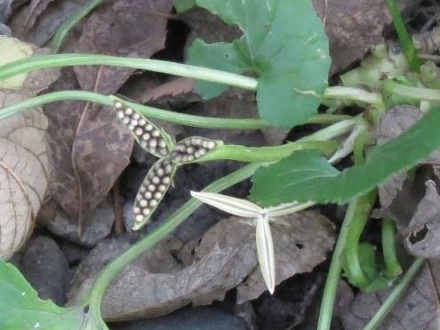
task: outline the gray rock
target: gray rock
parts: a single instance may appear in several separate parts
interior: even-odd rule
[[[114,219],[113,205],[106,198],[94,211],[90,217],[83,220],[83,231],[80,237],[78,235],[78,223],[76,219],[70,219],[63,212],[59,212],[53,221],[50,222],[47,227],[51,232],[58,236],[70,241],[87,247],[91,247],[95,246],[110,234],[113,225]]]
[[[68,285],[70,281],[71,275],[68,263],[62,252],[55,241],[48,237],[44,236],[38,236],[29,243],[21,259],[21,270],[24,275],[38,293],[40,298],[45,299],[50,299],[59,305],[66,303],[66,293]]]
[[[195,308],[185,308],[164,316],[156,318],[131,322],[122,323],[112,326],[110,324],[110,329],[115,330],[141,330],[145,329],[166,330],[173,330],[177,329],[182,330],[247,330],[248,328],[245,321],[240,317],[229,313],[221,309],[212,307],[197,307]]]

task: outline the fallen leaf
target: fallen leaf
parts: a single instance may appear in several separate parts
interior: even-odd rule
[[[440,314],[438,293],[440,289],[439,283],[440,265],[438,261],[429,261],[417,277],[411,284],[404,295],[396,304],[389,314],[377,329],[380,330],[400,330],[413,329],[438,330],[440,322]],[[390,290],[373,293],[361,293],[357,295],[353,301],[345,306],[339,313],[344,329],[357,330],[361,330],[374,315],[389,294]]]
[[[408,171],[406,170],[395,174],[388,180],[379,186],[379,196],[383,215],[391,219],[395,222],[400,233],[405,234],[407,226],[424,194],[425,188],[423,185],[431,174],[430,166],[440,163],[440,153],[436,152],[420,164],[426,166],[420,168],[412,174],[413,178],[408,178]],[[408,129],[423,117],[423,113],[418,108],[407,105],[401,105],[390,108],[381,118],[376,129],[377,141],[379,146],[395,138]]]
[[[172,10],[172,0],[152,0],[144,1],[116,0],[97,8],[83,24],[82,33],[74,49],[78,53],[90,53],[114,55],[128,57],[148,58],[156,52],[164,47],[165,42],[167,19],[166,15]],[[79,84],[83,90],[93,90],[105,94],[111,94],[117,91],[132,74],[134,69],[104,66],[96,67],[78,66],[74,68]]]
[[[77,10],[87,2],[87,0],[65,0],[61,1],[41,0],[42,1],[34,0],[21,5],[16,9],[8,22],[8,24],[12,31],[14,36],[31,43],[40,46],[46,45],[63,22],[70,18]]]
[[[128,165],[133,143],[133,138],[128,130],[115,115],[114,111],[108,108],[97,109],[82,102],[67,101],[52,103],[44,106],[44,111],[50,122],[48,130],[49,156],[54,168],[53,179],[50,185],[50,193],[53,197],[72,218],[81,222],[104,198],[124,168]],[[51,86],[52,90],[76,89],[77,85],[73,72],[69,69],[65,69],[61,78]]]
[[[349,2],[338,0],[312,0],[314,6],[325,25],[325,30],[330,42],[330,53],[332,58],[331,75],[347,68],[350,64],[364,56],[368,51],[371,46],[383,42],[382,32],[385,26],[391,22],[391,18],[384,0],[353,0]],[[403,8],[411,1],[405,0],[399,2],[399,8]]]
[[[147,91],[143,96],[140,103],[145,103],[152,100],[155,100],[161,97],[170,95],[174,97],[180,94],[186,94],[192,92],[194,88],[194,80],[187,78],[177,78]]]
[[[189,253],[195,243],[189,243],[190,249],[182,249],[188,253],[180,258],[185,261],[186,268],[175,260],[177,248],[176,244],[170,251],[169,242],[161,243],[152,250],[145,253],[134,263],[126,267],[114,283],[107,291],[103,304],[103,314],[106,319],[113,321],[130,319],[134,317],[150,317],[162,315],[190,303],[197,305],[205,305],[217,300],[223,300],[227,291],[237,286],[239,294],[238,299],[239,303],[256,298],[266,290],[264,282],[258,266],[255,238],[255,227],[241,222],[238,217],[230,217],[218,223],[205,233],[199,245],[195,248],[194,253]],[[277,274],[277,283],[300,272],[309,272],[318,264],[324,260],[334,243],[333,224],[324,217],[313,211],[307,211],[284,217],[284,224],[272,224],[272,233],[274,237]],[[75,278],[82,278],[82,284],[79,289],[78,280],[74,280],[75,286],[70,290],[74,294],[73,301],[77,300],[80,294],[88,291],[94,275],[98,270],[96,265],[104,264],[99,253],[94,253],[95,259],[89,258],[87,265],[93,265],[93,272],[89,266],[79,266],[84,271],[76,273]]]
[[[434,181],[430,180],[425,183],[426,187],[426,193],[420,202],[405,232],[405,245],[410,253],[416,256],[426,258],[440,258],[440,196],[437,191],[436,185]]]
[[[40,108],[25,111],[6,118],[0,121],[0,211],[2,215],[0,222],[0,257],[7,259],[22,246],[30,234],[36,217],[46,192],[51,173],[46,148],[46,131],[48,123]],[[15,79],[2,81],[0,92],[0,106],[5,107],[25,100],[44,89],[56,78],[55,69],[46,71],[37,71],[32,74],[24,74]],[[20,58],[25,58],[37,53],[44,53],[48,50],[39,50],[35,47],[11,38],[0,37],[0,48],[5,50],[0,54],[0,63],[7,63]]]

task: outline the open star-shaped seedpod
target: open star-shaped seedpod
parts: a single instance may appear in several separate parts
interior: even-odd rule
[[[178,166],[185,164],[194,162],[199,160],[217,147],[222,142],[208,139],[203,137],[193,136],[182,140],[176,143],[174,139],[163,130],[159,128],[149,120],[135,111],[133,108],[129,107],[119,100],[114,103],[114,109],[118,118],[125,124],[132,134],[134,138],[143,149],[159,158],[155,164],[151,167],[144,179],[136,195],[133,211],[134,215],[132,230],[137,230],[144,226],[149,220],[171,185]]]

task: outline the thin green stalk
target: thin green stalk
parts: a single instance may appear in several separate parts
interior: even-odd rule
[[[54,52],[58,53],[61,46],[67,33],[76,25],[95,8],[105,0],[88,0],[82,7],[65,21],[58,29],[52,40],[51,45]]]
[[[257,80],[253,78],[218,70],[159,60],[102,55],[94,54],[57,54],[53,55],[44,55],[34,56],[8,63],[0,67],[0,81],[18,74],[48,68],[72,66],[83,65],[87,66],[94,65],[106,65],[153,71],[162,73],[207,81],[245,89],[255,91],[257,87]]]
[[[124,103],[131,107],[135,107],[139,112],[146,117],[162,120],[172,123],[177,124],[196,127],[210,128],[243,129],[259,129],[271,126],[261,119],[251,119],[247,118],[241,119],[235,119],[197,116],[184,114],[179,113],[142,105],[132,102],[124,101]],[[114,102],[120,99],[112,95],[108,96],[86,91],[64,91],[54,92],[38,96],[4,108],[0,112],[0,120],[25,110],[31,108],[58,101],[77,100],[91,102],[106,106],[113,107]],[[324,118],[325,122],[330,119]],[[319,117],[314,119],[319,120]]]
[[[350,201],[338,238],[336,246],[334,250],[325,286],[321,303],[320,312],[318,323],[317,330],[329,330],[331,326],[331,322],[333,313],[333,308],[342,271],[342,257],[348,236],[349,230],[357,209],[358,208],[359,198],[355,198]]]
[[[382,225],[382,247],[385,267],[386,277],[393,278],[399,275],[403,272],[398,260],[396,250],[395,239],[396,229],[394,223],[388,219],[384,219]]]
[[[167,221],[157,228],[150,234],[138,242],[105,267],[100,273],[95,281],[90,292],[90,305],[92,310],[96,313],[100,313],[100,306],[105,292],[108,286],[125,267],[140,255],[152,247],[180,225],[183,221],[199,207],[203,203],[193,198],[192,198],[182,206],[169,217]],[[251,163],[232,173],[222,178],[207,186],[203,191],[206,192],[219,192],[229,187],[250,177],[262,163]]]
[[[344,256],[346,261],[345,268],[346,273],[349,274],[350,282],[361,288],[367,287],[371,281],[363,270],[359,255],[359,245],[360,237],[364,229],[378,192],[375,190],[358,198],[358,202],[351,223],[349,230],[347,234],[346,244],[344,248]]]
[[[249,147],[238,145],[222,145],[217,147],[211,152],[205,156],[197,160],[196,162],[201,162],[217,160],[231,160],[243,162],[275,162],[291,155],[294,151],[310,149],[317,150],[322,154],[328,155],[336,150],[339,144],[337,141],[302,141],[298,142],[291,142],[283,145],[266,147]]]
[[[435,102],[440,103],[440,94],[438,89],[433,89],[414,87],[402,85],[391,80],[387,80],[383,82],[383,92],[389,95],[393,95],[393,94],[401,96],[407,99],[422,100],[422,101]]]
[[[375,105],[376,104],[381,104],[382,98],[379,93],[369,92],[365,90],[358,88],[353,87],[337,86],[333,86],[326,89],[324,93],[323,98],[329,100],[346,100],[358,102]]]
[[[198,116],[183,114],[142,105],[124,100],[124,103],[133,108],[145,117],[162,120],[171,123],[194,127],[232,129],[259,129],[271,127],[270,125],[261,119],[253,119],[249,118],[237,119]],[[74,90],[72,91],[61,91],[49,93],[31,98],[21,102],[2,108],[0,112],[0,120],[23,111],[57,101],[66,101],[73,100],[90,102],[111,107],[118,98],[112,95],[108,96],[86,91],[80,91]],[[353,117],[342,115],[334,115],[321,114],[310,117],[306,123],[331,124],[346,120]]]
[[[398,36],[403,48],[406,57],[411,70],[416,72],[420,72],[420,62],[417,56],[417,53],[411,38],[406,29],[405,24],[403,20],[396,2],[396,0],[387,0],[386,3],[389,11],[392,17],[393,23]]]
[[[409,269],[402,278],[400,282],[394,288],[390,294],[382,304],[381,306],[369,323],[365,326],[363,330],[373,330],[378,328],[378,327],[392,309],[396,303],[402,296],[409,285],[421,270],[425,263],[425,259],[420,258],[416,258]]]

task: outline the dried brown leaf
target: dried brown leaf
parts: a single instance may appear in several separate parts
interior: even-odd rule
[[[314,6],[325,25],[325,30],[329,38],[330,44],[330,51],[332,58],[331,74],[341,71],[355,61],[363,57],[371,46],[383,42],[382,33],[385,25],[390,23],[391,19],[384,0],[352,0],[348,2],[343,0],[313,0]],[[406,0],[400,0],[399,4],[402,8],[410,1]]]
[[[421,164],[430,164],[412,174],[414,178],[408,178],[407,170],[397,173],[379,187],[379,194],[383,215],[394,220],[399,231],[404,235],[409,222],[413,215],[425,191],[423,184],[430,176],[430,166],[440,163],[440,152],[434,152],[428,160],[424,160]],[[400,105],[391,108],[381,117],[376,130],[378,144],[380,145],[398,137],[403,132],[410,128],[414,124],[423,117],[423,113],[418,108],[407,105]]]
[[[78,53],[92,53],[114,55],[126,57],[133,57],[148,58],[156,52],[164,47],[166,33],[167,15],[172,10],[172,0],[164,0],[133,1],[125,0],[116,0],[96,9],[83,25],[82,34],[73,50]],[[133,69],[113,67],[80,67],[74,67],[82,90],[93,90],[105,94],[110,94],[117,91],[134,71]]]
[[[0,222],[0,257],[8,258],[21,247],[31,232],[35,219],[44,197],[50,177],[50,170],[46,147],[46,131],[48,123],[46,118],[40,109],[30,109],[24,112],[11,116],[0,121],[0,211],[2,215]],[[54,70],[44,72],[38,71],[29,76],[25,74],[2,82],[3,89],[0,89],[0,107],[4,107],[24,100],[47,87],[55,78]],[[37,53],[38,49],[31,45],[22,43],[15,39],[2,37],[0,41],[0,48],[4,50],[0,57],[0,63],[5,63]]]
[[[14,36],[21,39],[32,43],[39,46],[46,45],[63,22],[69,18],[83,5],[88,1],[86,0],[65,0],[61,1],[41,0],[34,0],[20,6],[12,16],[8,23],[12,31]]]
[[[187,78],[177,78],[147,91],[142,97],[140,101],[141,103],[145,103],[152,100],[155,100],[164,96],[169,96],[167,95],[176,96],[182,94],[186,94],[192,92],[194,88],[194,80]]]
[[[50,186],[50,192],[53,197],[72,218],[80,220],[88,215],[104,198],[124,168],[128,165],[133,143],[132,137],[128,130],[116,117],[113,110],[107,108],[97,109],[82,102],[67,101],[54,103],[44,106],[45,113],[49,119],[50,124],[48,129],[49,155],[54,168],[53,179]],[[71,71],[64,69],[62,78],[53,85],[53,89],[72,89],[76,87],[75,80]]]
[[[255,238],[255,227],[242,222],[236,217],[230,217],[213,226],[204,236],[193,254],[183,255],[182,259],[190,263],[184,268],[174,260],[174,266],[159,269],[154,266],[171,259],[177,249],[174,245],[174,253],[166,250],[164,243],[142,256],[141,260],[127,267],[118,278],[114,285],[107,292],[104,302],[103,315],[110,320],[121,320],[137,317],[151,317],[167,313],[189,303],[206,305],[215,300],[222,300],[229,289],[238,286],[240,303],[258,297],[266,288],[258,266]],[[277,283],[297,273],[311,271],[313,267],[323,261],[334,243],[333,226],[326,218],[312,211],[298,213],[285,218],[284,224],[272,224],[272,233],[274,237],[277,273]],[[72,288],[75,292],[86,292],[92,275],[85,272],[75,275],[85,280],[80,290]],[[101,263],[95,259],[87,262],[94,265]],[[192,249],[195,243],[189,243]]]
[[[404,295],[397,303],[390,313],[377,329],[380,330],[405,330],[412,329],[435,330],[439,329],[440,319],[440,310],[438,293],[440,289],[439,284],[440,265],[438,261],[431,261],[425,265],[423,270],[409,287]],[[374,315],[388,295],[390,291],[383,291],[375,293],[362,293],[356,296],[354,300],[343,309],[340,314],[345,329],[356,330],[361,330]]]
[[[440,258],[440,196],[437,191],[434,181],[430,180],[426,182],[426,193],[420,202],[405,232],[405,244],[409,252],[414,255],[425,258]]]

